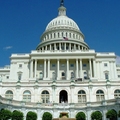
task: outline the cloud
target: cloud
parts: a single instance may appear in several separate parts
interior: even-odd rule
[[[11,49],[12,49],[12,46],[7,46],[3,48],[6,50]]]
[[[120,56],[116,56],[116,64],[120,64]]]

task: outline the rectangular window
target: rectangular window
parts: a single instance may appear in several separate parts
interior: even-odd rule
[[[118,78],[120,78],[120,75],[118,75]]]
[[[22,68],[22,64],[19,64],[19,68]]]
[[[104,63],[104,66],[107,67],[107,63]]]
[[[86,67],[88,65],[84,64],[83,63],[83,67]]]
[[[55,67],[55,64],[52,64],[52,67]]]
[[[9,79],[9,76],[6,76],[6,79]]]
[[[65,67],[65,64],[61,64],[61,67]]]
[[[18,80],[21,80],[22,76],[22,74],[18,74]]]
[[[108,81],[109,77],[108,73],[105,73],[105,79],[107,79]]]
[[[74,64],[70,64],[70,67],[74,67]]]
[[[40,68],[44,67],[42,66],[44,65],[40,64]]]

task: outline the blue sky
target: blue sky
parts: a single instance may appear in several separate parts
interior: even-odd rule
[[[32,51],[30,50],[35,50],[40,41],[40,37],[43,32],[44,32],[45,28],[50,21],[58,15],[58,8],[60,4],[60,0],[0,0],[0,67],[10,64],[10,60],[9,58],[12,53],[29,53]],[[85,36],[85,40],[91,49],[95,49],[96,52],[115,52],[116,55],[120,56],[120,4],[120,0],[64,0],[65,7],[67,8],[67,16],[68,16],[74,20],[78,25]]]

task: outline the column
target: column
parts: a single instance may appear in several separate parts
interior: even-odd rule
[[[96,78],[97,77],[96,74],[97,70],[96,72],[96,62],[94,58],[93,60],[93,67],[94,77]]]
[[[30,65],[30,78],[33,78],[33,60],[31,60]]]
[[[90,79],[92,76],[92,68],[91,63],[91,59],[89,59],[89,63],[90,73]]]
[[[78,59],[76,59],[76,78],[78,78]]]
[[[34,68],[35,66],[34,71],[34,78],[36,78],[37,73],[36,75],[37,67],[37,60],[35,58],[35,64]]]
[[[83,78],[82,69],[82,59],[80,59],[80,78]]]
[[[61,50],[61,43],[59,43],[59,50]]]
[[[50,79],[50,59],[48,59],[48,79]]]
[[[69,80],[69,60],[67,58],[67,80]]]
[[[113,62],[113,68],[114,76],[115,80],[117,77],[116,68],[116,64],[114,60]]]
[[[56,43],[54,43],[54,50],[56,50]]]
[[[59,59],[57,59],[57,80],[61,79],[59,77]]]
[[[65,46],[64,50],[66,50],[66,42],[65,44],[64,42]]]
[[[69,43],[69,49],[71,52],[71,43]]]
[[[102,64],[101,63],[103,62],[99,61],[99,65],[100,71],[100,79],[103,78],[102,71],[102,65],[101,67]]]
[[[52,50],[51,47],[51,43],[50,46],[50,50]]]
[[[80,45],[78,45],[78,50],[80,50]]]
[[[44,80],[46,77],[46,58],[44,61]]]

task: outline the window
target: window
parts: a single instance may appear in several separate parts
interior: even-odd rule
[[[70,67],[74,67],[74,64],[70,64]]]
[[[96,99],[97,101],[101,101],[105,99],[104,96],[104,92],[102,90],[98,90],[96,93]]]
[[[44,79],[43,78],[43,74],[44,73],[40,72],[40,80]]]
[[[114,98],[120,98],[120,90],[118,89],[114,91]]]
[[[107,73],[105,73],[105,79],[109,80],[107,79],[109,79],[109,74]]]
[[[52,64],[52,67],[55,67],[55,64]]]
[[[42,66],[44,65],[40,64],[40,68],[44,67]]]
[[[84,64],[83,63],[83,67],[86,67],[88,65]]]
[[[107,63],[104,63],[104,66],[107,67]]]
[[[31,102],[31,92],[27,90],[25,92],[24,90],[23,97],[23,101],[27,102]]]
[[[22,64],[19,64],[19,68],[22,68]]]
[[[49,101],[49,92],[45,90],[44,90],[41,95],[42,104],[43,103],[48,103]]]
[[[62,72],[62,80],[66,79],[65,76],[65,72]]]
[[[71,72],[71,79],[75,78],[74,77],[74,72]]]
[[[84,90],[80,90],[78,93],[78,103],[82,103],[87,101],[86,98],[86,94]]]
[[[120,75],[118,75],[118,78],[120,78]]]
[[[87,72],[84,72],[84,79],[88,79],[87,74]]]
[[[5,98],[9,99],[13,99],[13,92],[10,90],[8,90],[5,94]]]
[[[18,73],[18,80],[20,81],[22,78],[22,73]]]
[[[54,71],[52,74],[52,79],[55,80],[56,79],[56,75]]]
[[[9,79],[9,76],[6,76],[6,79]]]
[[[65,67],[65,64],[61,64],[62,67]]]

